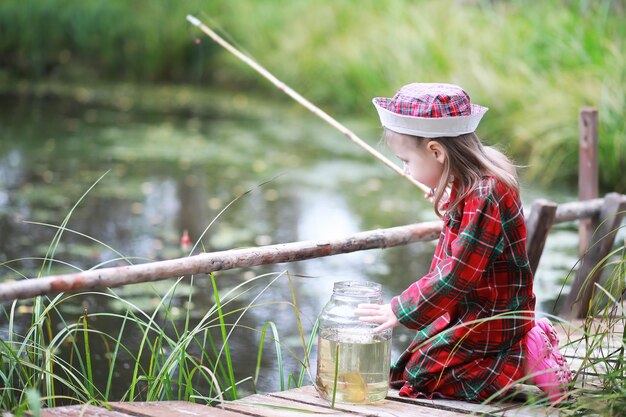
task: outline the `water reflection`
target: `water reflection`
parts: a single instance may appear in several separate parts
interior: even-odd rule
[[[276,109],[281,118],[253,119],[178,118],[171,116],[120,113],[105,109],[83,108],[69,102],[23,102],[0,103],[0,260],[7,263],[0,271],[0,281],[71,270],[180,257],[190,253],[180,248],[180,235],[187,230],[196,247],[193,253],[303,240],[339,237],[360,231],[435,219],[432,210],[412,184],[399,179],[336,132],[307,115]],[[229,311],[246,308],[272,278],[281,275],[254,303],[238,323],[256,330],[237,328],[230,337],[238,380],[249,377],[254,370],[260,329],[269,319],[277,323],[283,343],[301,356],[300,340],[285,270],[292,278],[305,333],[309,332],[335,281],[350,279],[382,282],[387,300],[427,271],[435,247],[433,242],[383,250],[373,250],[294,263],[216,273],[220,295],[248,280],[255,288],[229,302]],[[568,244],[576,232],[564,227],[549,241],[536,282],[544,301],[553,297],[576,256]],[[182,317],[174,323],[183,327],[184,312],[190,309],[193,327],[214,303],[210,278],[200,275],[181,283],[171,304]],[[85,308],[92,314],[99,312],[120,312],[127,308],[118,299],[82,294],[65,301],[62,308],[66,322],[75,324]],[[173,280],[115,289],[121,297],[149,313],[173,284]],[[276,357],[267,341],[258,388],[263,391],[279,389]],[[54,257],[70,265],[54,264],[43,269],[41,258],[50,250],[57,228],[24,222],[25,220],[59,226],[70,213],[67,229],[54,249]],[[93,326],[114,336],[119,330],[120,320],[93,317]],[[380,134],[374,117],[370,123],[351,121],[360,136],[375,138]],[[141,333],[129,331],[125,336],[128,348],[139,346]],[[28,300],[22,314],[18,314],[17,329],[29,325]],[[397,332],[394,355],[406,345],[407,333]],[[285,357],[286,374],[297,371],[297,360]],[[6,316],[0,316],[0,334],[6,337]],[[125,379],[131,370],[122,364],[116,371]],[[106,172],[98,184],[71,210],[85,192]],[[238,313],[228,318],[231,324],[238,320]],[[252,279],[264,274],[272,274],[261,280]],[[104,379],[108,369],[98,369]]]

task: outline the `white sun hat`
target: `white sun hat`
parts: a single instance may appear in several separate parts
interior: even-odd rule
[[[376,97],[372,101],[378,112],[382,125],[386,128],[398,133],[430,138],[441,137],[454,137],[475,131],[483,115],[487,112],[488,108],[471,103],[469,95],[460,87],[452,84],[430,83],[411,83],[400,88],[393,98]]]

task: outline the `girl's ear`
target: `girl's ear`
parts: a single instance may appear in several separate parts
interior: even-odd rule
[[[439,142],[435,141],[429,141],[427,145],[427,150],[439,163],[443,164],[446,160],[447,156],[444,149]]]

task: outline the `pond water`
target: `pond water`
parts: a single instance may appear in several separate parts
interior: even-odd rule
[[[180,240],[185,230],[197,246],[193,253],[304,240],[334,238],[366,230],[437,219],[416,188],[380,164],[338,132],[294,105],[268,107],[261,117],[224,116],[223,112],[199,116],[122,111],[65,101],[5,99],[0,104],[0,260],[0,281],[85,269],[181,257],[192,251],[181,249]],[[243,326],[258,329],[269,320],[275,321],[283,343],[301,353],[289,283],[282,271],[288,271],[293,282],[305,334],[309,332],[336,280],[368,280],[383,283],[385,300],[398,293],[427,271],[436,242],[380,250],[373,250],[294,263],[216,273],[220,296],[242,283],[249,282],[248,291],[231,299],[228,309],[243,308],[252,302],[260,307],[248,310],[231,336],[231,355],[236,358],[236,377],[241,380],[253,374],[260,334]],[[549,311],[576,259],[576,229],[572,224],[553,229],[536,278],[539,310]],[[209,276],[199,275],[181,282],[171,302],[173,315],[190,309],[192,320],[197,322],[215,302]],[[114,289],[119,296],[149,313],[173,284],[173,280]],[[75,322],[82,312],[122,311],[120,301],[94,295],[80,295],[65,301],[61,308],[68,322]],[[257,388],[262,391],[279,389],[277,363],[273,349],[267,341]],[[368,120],[343,120],[350,128],[374,145],[381,134],[374,110]],[[573,200],[574,196],[559,190],[540,190],[527,183],[522,197],[527,208],[533,199],[547,196],[559,202]],[[89,323],[102,331],[117,335],[119,322],[94,318]],[[18,328],[29,324],[29,300],[18,303]],[[394,335],[394,357],[409,341],[410,333],[399,331]],[[285,353],[285,373],[295,372],[298,364]],[[5,339],[8,325],[6,315],[0,314],[0,335]],[[56,232],[67,217],[66,229],[54,245]],[[122,364],[115,374],[123,378],[129,367]],[[43,267],[46,254],[58,261]],[[128,345],[140,343],[127,334]],[[382,145],[377,149],[392,157]]]

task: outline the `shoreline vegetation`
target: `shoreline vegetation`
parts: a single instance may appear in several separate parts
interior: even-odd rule
[[[169,112],[168,87],[175,107],[191,99],[183,110],[205,108],[216,90],[230,92],[233,97],[259,97],[258,105],[237,110],[234,98],[233,114],[246,117],[262,109],[264,100],[289,100],[246,66],[237,61],[184,20],[191,12],[311,101],[333,114],[365,117],[372,114],[370,97],[391,94],[403,83],[415,81],[446,81],[462,85],[475,101],[491,108],[478,133],[489,142],[499,145],[525,168],[528,179],[543,185],[552,184],[575,187],[577,171],[578,111],[587,105],[599,108],[601,190],[625,192],[626,181],[620,169],[626,164],[626,125],[622,119],[626,101],[626,43],[625,12],[623,2],[607,0],[594,2],[554,0],[535,2],[520,0],[503,1],[395,2],[383,5],[372,0],[356,2],[252,1],[127,2],[116,0],[78,3],[61,0],[25,4],[18,0],[6,0],[0,6],[0,88],[6,97],[23,94],[37,96],[43,91],[80,102],[81,98],[126,111],[142,109]],[[132,83],[142,84],[147,99],[130,101],[114,94],[123,89],[137,95]]]

